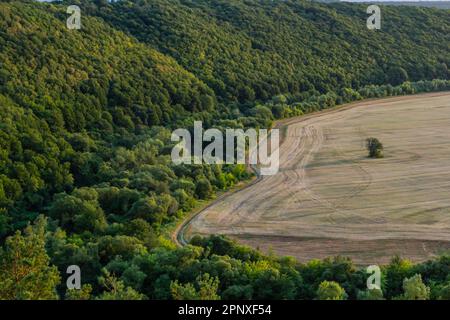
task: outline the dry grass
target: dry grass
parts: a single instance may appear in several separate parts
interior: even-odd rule
[[[280,149],[280,171],[277,175],[266,177],[256,184],[242,191],[223,198],[196,217],[188,228],[188,234],[227,234],[255,247],[297,257],[302,261],[340,254],[350,256],[359,264],[387,262],[395,253],[418,261],[425,260],[442,251],[450,249],[450,93],[439,93],[361,102],[348,107],[290,121],[284,141]],[[385,159],[368,159],[364,140],[369,137],[376,137],[383,143]]]

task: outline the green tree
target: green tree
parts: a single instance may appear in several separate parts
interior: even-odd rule
[[[215,277],[211,277],[209,274],[205,273],[197,277],[196,280],[195,286],[191,283],[181,284],[176,280],[172,282],[170,288],[173,299],[178,300],[219,300],[220,298],[217,293],[219,285],[219,279]]]
[[[378,289],[368,289],[364,291],[359,291],[357,296],[357,300],[385,300],[383,296],[383,294],[382,290]]]
[[[319,287],[316,293],[316,296],[318,300],[345,300],[347,299],[347,295],[345,291],[337,282],[331,281],[322,281],[324,282],[320,283]]]
[[[89,300],[91,299],[92,287],[90,284],[85,284],[80,288],[82,289],[67,289],[65,296],[65,300]]]
[[[210,198],[213,192],[213,190],[211,184],[208,179],[204,178],[200,178],[196,183],[196,187],[195,192],[199,199],[206,199]]]
[[[145,247],[140,240],[134,237],[127,236],[123,235],[118,235],[116,236],[104,236],[98,239],[98,252],[101,260],[105,262],[108,261],[116,256],[121,256],[125,259],[131,259],[134,255],[145,254],[147,251]]]
[[[0,299],[22,299],[39,300],[58,299],[56,288],[60,281],[60,276],[56,267],[50,265],[48,256],[45,250],[45,232],[47,221],[43,216],[39,216],[31,227],[31,224],[24,230],[23,235],[19,230],[12,236],[7,238],[4,249],[0,249]]]
[[[417,274],[412,277],[404,279],[403,283],[403,287],[404,293],[397,299],[404,300],[428,300],[430,296],[430,288],[423,283],[422,278],[420,274]]]
[[[155,197],[143,197],[143,198],[135,202],[129,212],[130,216],[135,218],[139,218],[144,219],[155,226],[159,226],[161,223],[165,215],[164,208],[157,200]]]
[[[103,211],[99,206],[96,199],[92,200],[84,200],[74,196],[68,195],[63,193],[55,196],[55,200],[52,204],[49,212],[51,217],[58,219],[61,225],[69,231],[82,232],[84,231],[99,232],[103,231],[107,225],[106,219]],[[81,190],[77,192],[81,194]]]
[[[156,236],[155,232],[148,222],[142,219],[134,219],[124,224],[124,231],[126,235],[136,238],[143,242],[143,243],[147,248],[151,248],[156,246],[158,242],[157,236]]]
[[[438,295],[438,299],[441,300],[450,300],[450,283],[448,283],[446,284],[440,288]]]
[[[264,300],[271,299],[295,299],[296,289],[294,283],[288,276],[273,268],[268,268],[257,272],[257,277],[253,284],[253,297],[251,298]]]
[[[400,258],[399,256],[395,256],[388,265],[384,267],[383,274],[385,275],[386,283],[385,297],[390,298],[400,295],[402,292],[402,285],[404,279],[413,275],[412,271],[413,265],[410,260]]]
[[[253,294],[253,290],[251,285],[232,285],[225,289],[222,294],[222,298],[225,300],[249,300],[251,299]]]
[[[383,146],[381,142],[376,138],[371,137],[366,140],[366,144],[369,154],[368,156],[371,158],[382,158],[384,157],[383,152]]]
[[[0,238],[1,238],[7,234],[10,228],[10,227],[9,223],[10,219],[7,213],[7,210],[3,208],[0,208]]]
[[[97,298],[100,300],[142,300],[146,298],[145,295],[138,292],[130,287],[126,287],[122,281],[118,280],[115,276],[111,275],[108,271],[104,269],[103,271],[104,275],[99,278],[99,282],[106,290]]]
[[[193,284],[192,283],[182,284],[179,283],[177,279],[175,281],[171,283],[170,287],[172,298],[175,300],[199,300],[198,292],[196,290]]]
[[[389,83],[396,86],[401,84],[405,82],[409,79],[408,74],[404,68],[397,66],[389,69],[388,68],[387,75],[387,79],[388,83]]]

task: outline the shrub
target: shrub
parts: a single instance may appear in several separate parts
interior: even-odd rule
[[[376,138],[368,138],[366,141],[367,148],[369,152],[369,155],[367,155],[371,158],[382,158],[384,157],[383,152],[383,146],[381,142]]]

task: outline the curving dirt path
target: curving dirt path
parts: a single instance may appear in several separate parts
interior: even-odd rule
[[[287,128],[286,135],[280,149],[280,170],[278,174],[261,178],[242,190],[225,195],[191,218],[177,230],[177,238],[183,240],[195,234],[225,234],[247,244],[284,255],[293,255],[301,261],[340,254],[352,257],[357,264],[385,263],[396,253],[416,261],[425,260],[442,251],[450,249],[450,93],[446,92],[366,101],[286,121]],[[382,159],[370,159],[366,158],[365,139],[372,136],[377,137],[384,144],[386,157]]]

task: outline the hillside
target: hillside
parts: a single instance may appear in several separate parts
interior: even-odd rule
[[[437,1],[425,0],[427,1],[406,1],[402,0],[404,1],[380,1],[370,2],[370,4],[374,4],[373,3],[377,4],[396,6],[408,6],[425,7],[429,7],[448,10],[450,9],[450,2],[445,0]],[[363,0],[356,0],[350,2],[354,2],[365,3],[369,4],[369,1]],[[321,2],[339,2],[335,0],[330,0],[330,1],[325,0],[323,1],[318,1]]]
[[[448,52],[450,40],[449,32],[450,16],[444,11],[415,8],[401,8],[383,7],[383,25],[381,31],[373,32],[366,28],[366,6],[353,4],[337,4],[325,5],[304,1],[270,1],[206,0],[194,1],[172,0],[147,0],[138,2],[122,1],[95,12],[115,27],[119,28],[173,57],[183,66],[205,82],[220,96],[228,100],[246,101],[256,99],[265,100],[276,94],[289,92],[293,94],[310,90],[326,93],[348,87],[356,88],[369,84],[398,84],[404,80],[399,68],[404,68],[410,81],[449,77],[447,67],[450,63]]]
[[[122,1],[115,3],[82,0],[69,2],[82,8],[82,30],[67,30],[66,4],[25,1],[0,1],[0,223],[0,299],[117,298],[141,299],[200,298],[200,292],[214,292],[206,298],[245,299],[313,299],[322,280],[338,280],[353,300],[364,288],[363,271],[356,269],[349,259],[339,258],[303,265],[290,258],[269,257],[220,237],[194,240],[195,246],[176,248],[165,236],[173,226],[194,209],[251,176],[242,165],[174,165],[169,157],[173,145],[169,137],[174,128],[189,128],[195,119],[204,120],[205,126],[230,127],[270,127],[274,120],[327,108],[346,102],[372,97],[380,97],[449,89],[449,16],[439,10],[386,8],[385,27],[379,32],[369,32],[365,27],[366,14],[363,6],[346,4],[326,5],[300,1]],[[416,266],[397,258],[384,270],[395,279],[384,292],[389,299],[401,293],[401,280],[420,272],[428,285],[433,280],[436,298],[445,287],[445,277],[427,275],[428,269],[448,267],[448,258]],[[73,264],[81,267],[85,286],[81,292],[65,291],[66,267]]]
[[[46,6],[42,4],[27,5],[14,2],[10,4],[1,4],[1,32],[2,49],[1,56],[2,94],[10,97],[20,106],[51,110],[60,109],[64,117],[78,117],[76,124],[69,120],[62,126],[71,131],[81,130],[87,126],[91,128],[101,120],[101,111],[108,111],[119,118],[121,114],[130,116],[135,124],[152,125],[173,123],[177,116],[185,110],[189,112],[211,111],[214,107],[214,93],[170,58],[109,27],[97,19],[87,17],[83,19],[83,28],[78,32],[72,32],[65,27],[65,14],[62,7]],[[148,119],[135,117],[139,114],[152,114]]]

